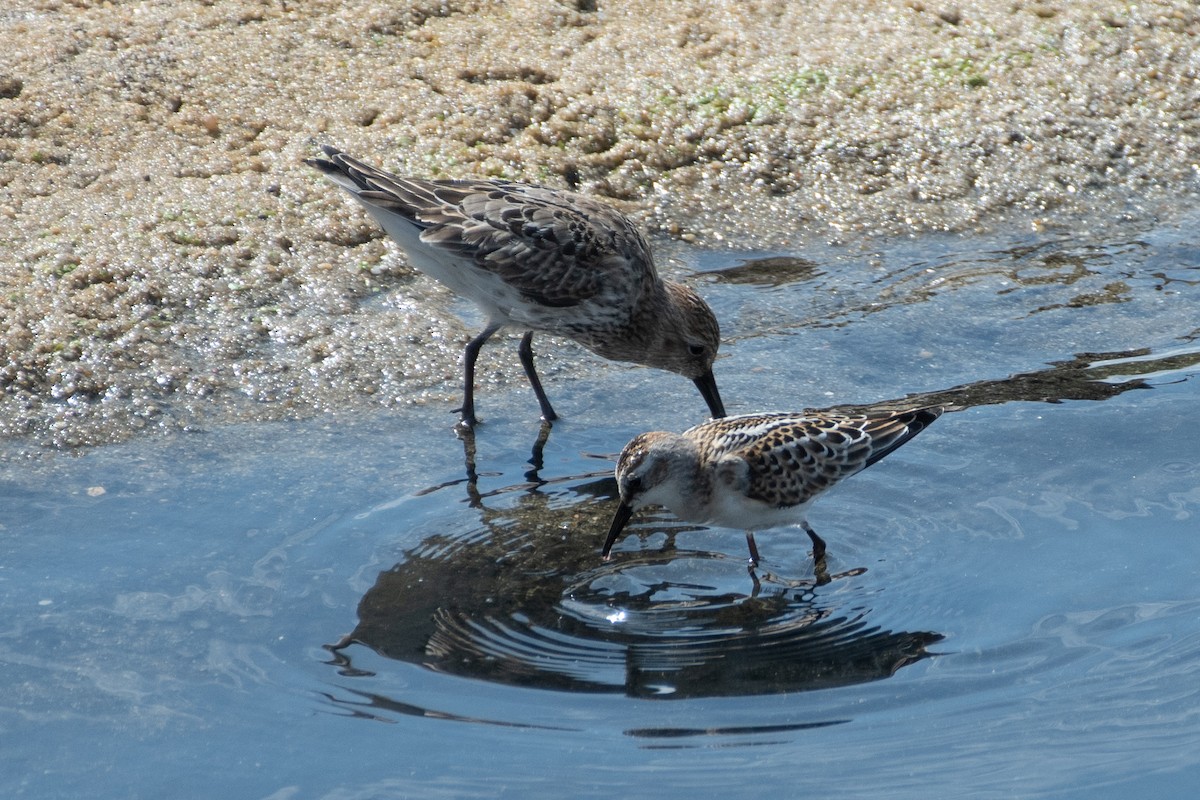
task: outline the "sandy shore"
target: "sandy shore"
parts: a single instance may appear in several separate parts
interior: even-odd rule
[[[574,188],[612,200],[664,241],[716,247],[802,247],[805,241],[981,227],[1013,220],[1052,225],[1079,218],[1097,225],[1195,203],[1200,157],[1200,9],[1192,2],[841,2],[526,2],[223,0],[203,2],[10,1],[0,13],[0,437],[22,446],[72,446],[117,440],[133,433],[454,398],[463,327],[449,311],[450,297],[411,271],[362,212],[300,161],[325,141],[393,170],[425,176],[500,176]]]

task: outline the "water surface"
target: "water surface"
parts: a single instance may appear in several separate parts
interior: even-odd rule
[[[703,402],[683,379],[599,361],[567,345],[545,345],[547,389],[564,419],[545,435],[527,388],[480,391],[481,426],[472,442],[454,437],[449,405],[362,417],[222,428],[33,459],[7,459],[0,468],[0,637],[3,794],[12,797],[359,797],[756,796],[781,789],[841,797],[1181,796],[1200,784],[1200,612],[1195,512],[1200,505],[1200,455],[1193,417],[1200,395],[1200,256],[1187,221],[1149,226],[1123,241],[1080,243],[1059,234],[921,238],[862,251],[697,256],[688,267],[721,318],[728,343],[716,370],[730,412],[892,402],[942,402],[954,408],[913,442],[819,501],[809,519],[829,543],[830,583],[816,584],[804,531],[784,528],[758,535],[764,564],[753,579],[740,532],[683,525],[666,514],[639,514],[607,564],[598,555],[613,504],[612,457],[635,432],[681,428],[703,419]],[[484,355],[515,369],[511,354]]]

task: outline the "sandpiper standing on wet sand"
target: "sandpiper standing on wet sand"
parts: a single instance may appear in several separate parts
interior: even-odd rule
[[[800,523],[812,541],[814,562],[821,568],[827,546],[807,522],[806,513],[814,498],[833,485],[882,459],[926,428],[944,412],[940,406],[910,410],[861,414],[810,413],[763,413],[710,420],[678,434],[663,432],[643,433],[633,439],[620,454],[616,471],[620,501],[601,553],[605,561],[634,510],[646,505],[662,505],[684,520],[745,530],[752,569],[760,561],[753,530]]]
[[[557,419],[534,367],[531,341],[534,330],[571,338],[604,358],[638,363],[678,373],[694,381],[714,418],[726,414],[711,370],[719,345],[719,325],[709,306],[690,288],[658,277],[647,243],[629,219],[602,203],[570,192],[499,180],[424,180],[400,177],[374,168],[327,145],[326,158],[305,160],[357,199],[404,251],[416,268],[479,305],[488,320],[484,330],[465,346],[462,422],[470,427],[477,423],[474,406],[474,367],[480,348],[498,330],[506,324],[526,331],[517,352],[547,422]]]

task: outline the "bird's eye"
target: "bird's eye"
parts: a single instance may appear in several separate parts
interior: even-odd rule
[[[701,344],[697,344],[693,343],[688,345],[688,351],[691,356],[699,357],[705,354],[706,350],[705,346]]]

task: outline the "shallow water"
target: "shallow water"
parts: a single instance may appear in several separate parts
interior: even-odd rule
[[[664,514],[639,514],[608,564],[597,555],[613,507],[612,456],[637,431],[682,428],[702,419],[703,403],[685,380],[602,362],[547,342],[547,388],[564,418],[543,441],[528,389],[480,392],[481,427],[471,443],[454,438],[448,406],[363,418],[225,428],[2,464],[0,475],[0,730],[5,731],[0,788],[6,797],[365,797],[758,795],[792,787],[834,797],[1182,796],[1200,783],[1200,565],[1194,516],[1200,504],[1200,444],[1192,421],[1200,392],[1200,258],[1193,217],[1115,242],[1077,245],[1064,236],[924,237],[867,253],[699,254],[690,266],[723,321],[728,345],[716,371],[729,412],[885,401],[942,402],[957,408],[904,448],[819,501],[809,518],[829,543],[830,583],[816,586],[804,531],[786,528],[758,535],[764,565],[752,581],[740,532],[684,526]]]

